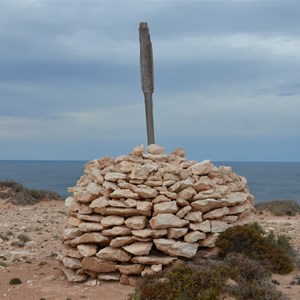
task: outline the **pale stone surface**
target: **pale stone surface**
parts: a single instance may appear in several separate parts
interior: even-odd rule
[[[140,156],[144,153],[144,145],[140,145],[136,147],[135,147],[132,152],[133,155]]]
[[[184,257],[191,258],[196,254],[198,248],[198,244],[196,243],[191,243],[181,242],[171,239],[165,239],[162,238],[158,239],[154,239],[153,241],[157,249],[161,250],[163,252],[172,256],[180,256]]]
[[[142,270],[143,272],[144,266],[141,264],[132,264],[128,265],[118,265],[117,267],[122,274],[127,274],[125,275],[134,274],[141,274]]]
[[[217,239],[219,235],[219,233],[215,233],[211,234],[212,233],[208,234],[207,235],[207,236],[205,240],[200,240],[199,242],[199,246],[203,247],[207,247],[211,248],[215,247],[215,244]]]
[[[112,261],[104,260],[100,259],[96,257],[87,257],[82,259],[82,269],[85,270],[86,270],[99,273],[107,273],[116,271],[117,267],[116,268],[116,263]]]
[[[102,216],[98,214],[82,215],[84,214],[77,214],[77,218],[83,220],[92,222],[96,222],[100,223],[103,217],[104,216]]]
[[[86,280],[88,276],[86,275],[78,275],[74,270],[67,268],[60,268],[66,276],[69,282],[82,282]]]
[[[96,183],[92,181],[90,182],[89,183],[86,189],[87,191],[88,192],[93,195],[97,195],[100,194],[103,188],[102,189],[101,185],[99,185]]]
[[[160,213],[176,213],[178,211],[178,207],[176,201],[171,201],[169,202],[165,202],[154,204],[154,214],[152,215],[156,215]]]
[[[77,258],[81,258],[83,257],[77,249],[70,246],[64,245],[63,246],[61,250],[61,252],[62,256],[67,257],[65,256]]]
[[[69,225],[74,227],[78,227],[79,225],[82,221],[79,219],[75,217],[69,217],[68,222]]]
[[[198,200],[191,203],[191,206],[196,210],[202,211],[203,212],[207,212],[216,208],[219,208],[224,206],[221,201],[214,199],[209,198],[205,200]]]
[[[92,201],[90,205],[91,208],[100,208],[108,206],[108,198],[103,196],[101,197],[100,197]]]
[[[164,256],[134,256],[131,261],[134,263],[142,264],[151,265],[155,264],[168,265],[176,261],[177,259],[176,257]]]
[[[176,214],[176,216],[180,217],[178,218],[183,218],[192,208],[192,207],[188,205],[189,206],[185,206],[180,209]]]
[[[98,277],[99,280],[108,281],[119,281],[120,279],[120,273],[116,272],[112,272],[114,273],[109,273],[99,274]]]
[[[96,232],[92,232],[90,233],[86,233],[78,237],[71,240],[70,243],[73,246],[77,246],[78,244],[95,243],[99,244],[100,245],[107,245],[110,243],[110,239],[102,234],[104,232],[100,233]]]
[[[194,222],[201,222],[202,220],[202,212],[200,211],[191,211],[193,212],[189,212],[185,215],[184,219]]]
[[[194,243],[200,240],[202,240],[206,238],[206,234],[204,232],[196,231],[192,231],[188,233],[184,236],[184,241],[190,243]]]
[[[172,200],[164,195],[160,195],[158,196],[152,200],[153,205],[154,204],[166,202],[170,202]]]
[[[151,242],[135,242],[129,245],[121,247],[128,252],[134,255],[148,255],[152,247],[153,243]]]
[[[193,174],[197,175],[201,175],[208,174],[212,169],[213,165],[210,160],[204,160],[204,161],[193,164],[190,168],[191,168]]]
[[[78,211],[79,214],[85,214],[87,215],[93,213],[93,209],[89,206],[85,204],[81,204]]]
[[[72,239],[76,238],[82,235],[82,232],[78,229],[80,228],[67,228],[63,230],[63,240]]]
[[[83,232],[88,232],[99,231],[103,230],[103,226],[99,223],[93,222],[83,222],[79,224],[79,229]]]
[[[154,144],[149,144],[151,145],[148,145],[147,149],[148,153],[156,155],[159,154],[163,154],[165,153],[165,149],[162,147],[158,145]]]
[[[83,257],[89,257],[95,255],[97,252],[97,246],[95,245],[81,244],[83,245],[78,245],[77,248],[80,253]]]
[[[184,227],[185,228],[169,228],[168,231],[168,238],[171,239],[177,239],[183,236],[188,232],[188,228]]]
[[[116,189],[118,190],[114,190],[110,195],[110,197],[115,198],[126,198],[139,199],[139,195],[138,194],[133,192],[129,189]]]
[[[146,164],[135,167],[131,173],[129,177],[131,178],[129,179],[138,179],[138,180],[142,179],[146,179],[151,172],[156,171],[158,170],[159,166],[158,164],[154,163],[146,163]]]
[[[166,235],[168,233],[167,229],[155,229],[145,228],[147,229],[136,230],[132,230],[132,234],[135,236],[142,237],[142,238],[151,237],[160,237]]]
[[[121,237],[117,237],[111,240],[110,245],[112,247],[118,248],[131,243],[135,241],[134,240],[132,236],[119,236]]]
[[[110,181],[115,182],[121,179],[126,179],[126,174],[117,172],[112,172],[105,174],[104,178],[106,181]]]
[[[76,199],[73,198],[75,197],[67,197],[65,200],[65,205],[69,210],[74,211],[78,211],[80,207],[80,205]]]
[[[146,216],[133,216],[135,217],[130,217],[125,220],[125,225],[130,228],[136,230],[142,229],[145,228],[146,224],[146,220],[147,220]]]
[[[81,268],[81,259],[70,257],[64,257],[63,259],[63,263],[65,267],[72,269],[77,269]]]
[[[145,201],[137,201],[136,204],[137,206],[137,210],[146,211],[151,211],[153,205],[152,202],[144,200]]]
[[[102,234],[106,236],[125,236],[131,234],[131,229],[127,228],[129,227],[124,226],[120,225],[122,226],[114,226],[114,227],[110,229],[106,229],[102,231]]]
[[[151,269],[156,273],[163,271],[162,270],[162,265],[160,264],[156,264],[158,265],[151,265]]]
[[[172,214],[160,214],[152,218],[149,223],[150,223],[150,226],[154,229],[158,229],[176,227],[182,227],[190,223],[189,222],[189,221],[181,219],[178,217]]]
[[[114,199],[113,200],[109,200],[108,203],[109,206],[117,207],[121,207],[124,208],[128,207],[127,203],[124,202],[126,201]]]
[[[211,211],[204,214],[203,216],[203,220],[210,219],[216,219],[226,215],[229,213],[229,208],[225,207],[221,208],[215,209]]]
[[[158,195],[158,192],[154,189],[149,187],[147,188],[135,188],[135,193],[137,193],[140,197],[145,199],[154,198]]]
[[[106,215],[113,215],[126,216],[124,217],[143,215],[150,216],[151,214],[151,210],[145,210],[130,208],[122,208],[109,207],[105,208],[95,208],[95,212],[97,212],[105,216]]]
[[[224,232],[229,226],[230,228],[230,225],[224,222],[220,221],[212,220],[211,223],[211,230],[213,233],[220,232]]]
[[[123,250],[119,248],[114,248],[109,246],[100,250],[96,255],[99,258],[105,260],[113,261],[126,262],[130,260],[132,256],[130,254]]]
[[[194,181],[192,178],[187,178],[187,179],[180,181],[177,182],[169,188],[169,191],[174,192],[179,192],[191,186],[192,186],[192,185]]]
[[[190,229],[194,230],[198,230],[206,233],[211,231],[211,225],[209,220],[206,220],[206,221],[195,223],[190,223],[189,225]]]
[[[195,189],[194,188],[190,186],[191,187],[188,187],[182,190],[178,193],[178,197],[182,199],[189,200],[193,198],[197,193]]]
[[[101,225],[104,227],[108,227],[120,225],[123,225],[125,220],[124,221],[124,217],[118,216],[117,216],[111,215],[113,216],[108,216],[103,218],[101,221]]]

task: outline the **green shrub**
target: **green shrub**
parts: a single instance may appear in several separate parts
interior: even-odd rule
[[[11,285],[15,285],[20,284],[23,282],[18,278],[12,278],[9,283]]]
[[[24,234],[21,234],[17,236],[18,240],[24,243],[26,243],[30,241],[31,240],[28,236]]]
[[[265,269],[260,263],[253,261],[241,254],[229,254],[224,261],[204,260],[199,265],[183,264],[178,265],[163,273],[154,277],[148,277],[140,280],[135,292],[129,299],[134,300],[206,300],[222,299],[224,295],[234,296],[237,299],[248,299],[263,300],[267,299],[282,300],[286,298],[271,284],[270,277],[270,272]]]
[[[220,250],[219,253],[219,257],[223,258],[230,253],[241,253],[254,260],[257,260],[270,270],[273,272],[283,274],[291,272],[294,268],[293,260],[287,248],[288,247],[287,240],[282,237],[276,238],[272,233],[267,236],[258,224],[253,224],[251,225],[247,224],[242,226],[236,226],[229,228],[219,236],[216,245]]]
[[[298,203],[296,201],[292,200],[279,200],[275,201],[263,202],[255,204],[255,207],[258,212],[267,211],[271,213],[276,216],[284,216],[288,215],[289,216],[293,216],[300,212],[300,207]]]

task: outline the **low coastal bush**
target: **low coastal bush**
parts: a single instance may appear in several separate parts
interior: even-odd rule
[[[256,202],[255,207],[258,212],[267,211],[276,216],[284,216],[288,215],[289,216],[293,216],[300,212],[300,207],[298,203],[296,201],[292,200],[276,200],[278,201],[273,201],[257,203]]]
[[[282,300],[286,298],[272,285],[270,278],[270,273],[257,262],[250,259],[240,254],[229,254],[224,261],[208,260],[203,260],[202,264],[196,265],[182,263],[169,270],[156,276],[143,278],[139,282],[134,294],[130,295],[129,300],[208,300],[221,299],[227,295],[232,296],[236,299],[248,299],[263,300],[267,299]]]
[[[7,180],[3,181],[0,181],[0,198],[7,199],[12,203],[16,205],[26,205],[33,204],[39,201],[52,199],[57,200],[61,200],[62,198],[58,193],[50,191],[43,190],[31,189],[25,187],[21,184],[11,180]]]
[[[288,239],[283,236],[277,237],[271,232],[270,234],[266,234],[260,226],[256,222],[255,224],[230,227],[225,232],[221,233],[216,242],[216,245],[219,249],[219,258],[225,258],[230,253],[239,253],[243,254],[251,259],[259,261],[262,265],[271,271],[276,273],[285,274],[291,272],[294,268],[293,256],[292,251],[292,247],[289,242]]]

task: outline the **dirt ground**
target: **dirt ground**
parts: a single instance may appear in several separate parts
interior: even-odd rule
[[[2,239],[0,235],[0,299],[19,300],[31,300],[35,299],[58,300],[123,300],[134,291],[133,287],[110,282],[103,282],[95,287],[95,282],[91,281],[78,284],[69,283],[60,269],[61,266],[58,259],[60,255],[60,238],[66,219],[66,212],[63,201],[49,201],[27,206],[15,206],[6,201],[0,199],[0,231]],[[291,236],[291,241],[296,249],[300,252],[300,219],[299,215],[292,217],[274,217],[264,213],[256,215],[256,220],[266,229]],[[274,275],[273,278],[280,284],[276,287],[292,299],[300,299],[300,285],[296,279],[300,279],[300,271],[297,270],[287,275]],[[26,242],[24,246],[20,245],[21,235],[29,237],[30,241]],[[22,283],[15,285],[8,284],[12,278],[19,278]]]

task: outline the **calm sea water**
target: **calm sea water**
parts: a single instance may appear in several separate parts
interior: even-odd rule
[[[218,166],[222,165],[231,166],[234,172],[247,178],[250,191],[255,197],[257,202],[268,200],[289,199],[295,200],[300,204],[300,162],[213,162]],[[67,188],[75,185],[77,180],[83,173],[85,161],[0,161],[0,180],[10,179],[21,183],[29,188],[44,189],[57,192],[63,196],[68,196]]]

